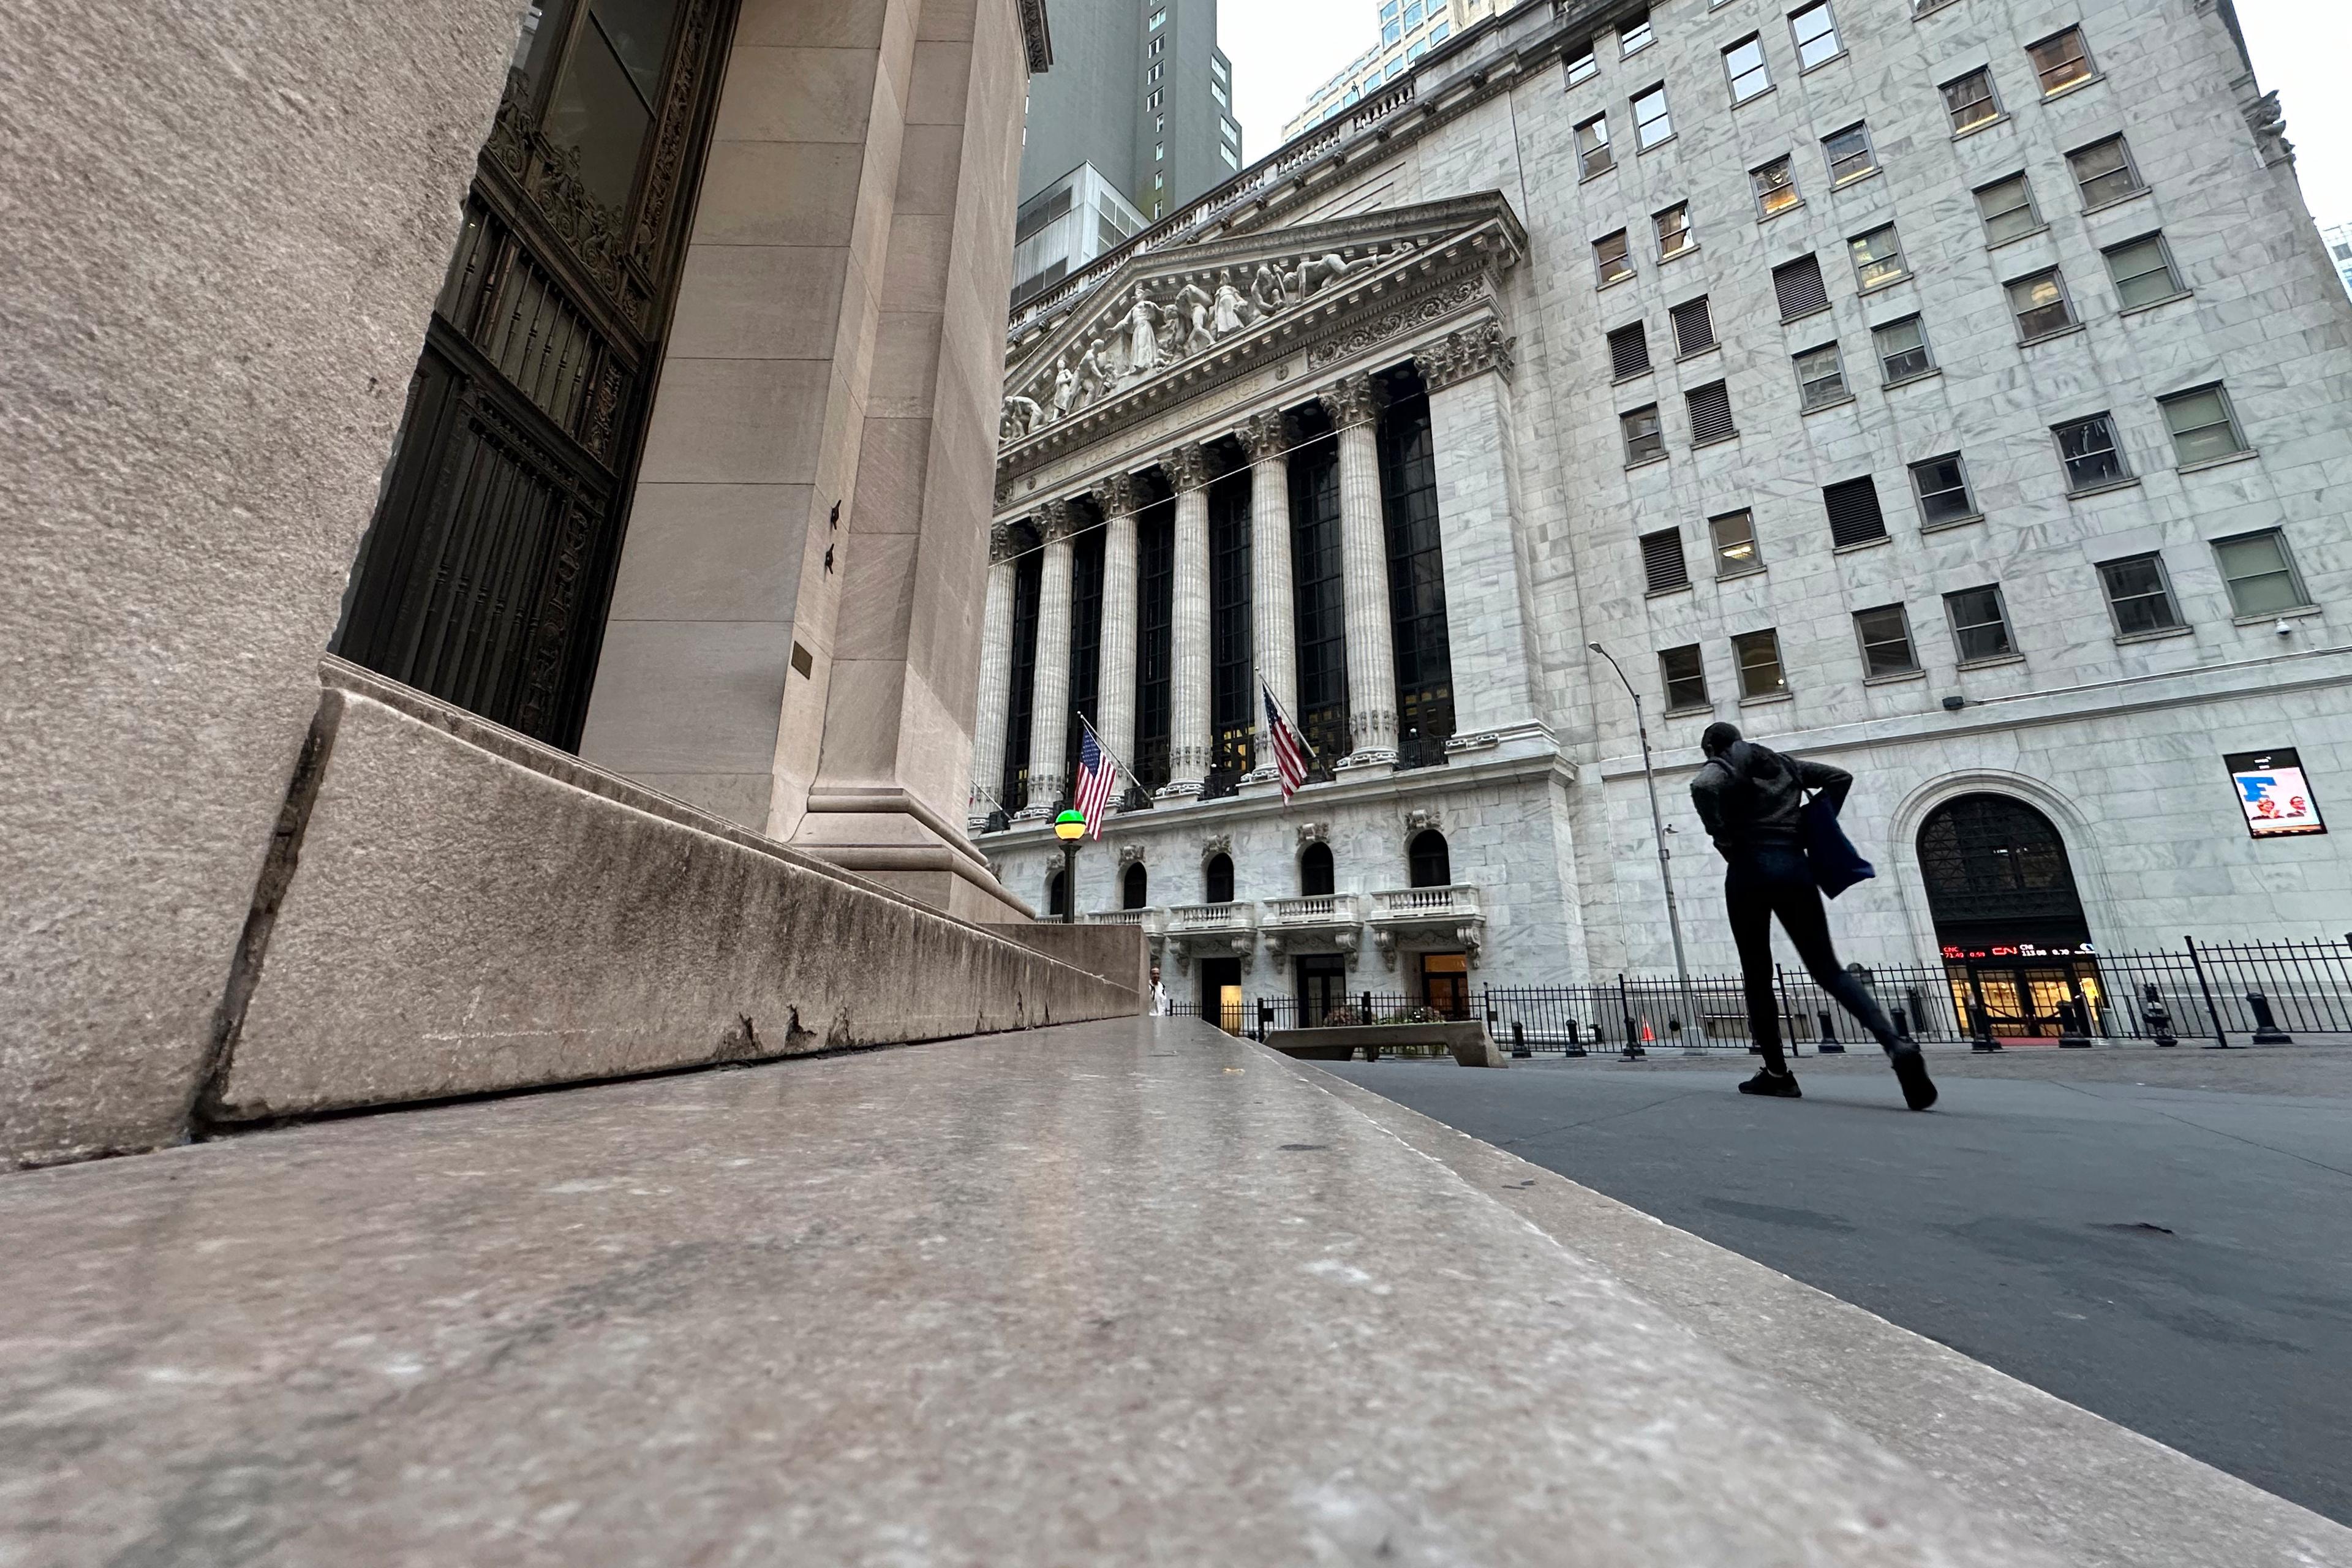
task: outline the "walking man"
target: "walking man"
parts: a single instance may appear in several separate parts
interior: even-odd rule
[[[1744,1094],[1795,1099],[1801,1094],[1785,1059],[1776,1005],[1770,926],[1776,914],[1812,979],[1879,1042],[1886,1052],[1910,1109],[1922,1111],[1936,1103],[1937,1093],[1917,1045],[1897,1036],[1888,1017],[1857,979],[1840,967],[1830,936],[1824,906],[1804,848],[1802,814],[1807,791],[1818,792],[1833,814],[1841,808],[1853,783],[1852,775],[1828,764],[1790,758],[1743,739],[1737,726],[1717,721],[1701,737],[1706,762],[1691,785],[1694,805],[1727,865],[1725,897],[1740,960],[1752,1037],[1765,1059],[1761,1071],[1738,1087]]]

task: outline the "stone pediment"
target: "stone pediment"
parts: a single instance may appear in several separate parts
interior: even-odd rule
[[[1008,477],[1276,359],[1305,353],[1311,366],[1335,356],[1335,346],[1420,301],[1460,300],[1465,286],[1488,289],[1524,253],[1525,231],[1500,192],[1488,193],[1317,223],[1223,237],[1131,257],[1040,339],[1015,347],[1005,383],[999,467]]]

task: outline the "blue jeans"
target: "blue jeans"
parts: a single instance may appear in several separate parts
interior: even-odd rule
[[[1795,844],[1766,844],[1741,850],[1728,861],[1725,894],[1733,934],[1740,958],[1752,1038],[1772,1071],[1786,1068],[1777,1004],[1770,925],[1776,914],[1811,978],[1890,1052],[1898,1039],[1888,1017],[1854,976],[1841,968],[1830,937],[1824,907],[1802,849]]]

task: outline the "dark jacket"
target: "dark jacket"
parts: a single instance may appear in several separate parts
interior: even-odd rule
[[[1852,775],[1831,765],[1785,756],[1752,742],[1739,742],[1704,765],[1691,785],[1692,799],[1717,848],[1728,860],[1750,846],[1771,844],[1799,845],[1801,841],[1801,813],[1804,791],[1818,790],[1829,799],[1832,811],[1840,810],[1852,784]]]

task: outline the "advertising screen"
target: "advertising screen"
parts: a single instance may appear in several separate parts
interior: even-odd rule
[[[2225,760],[2251,834],[2255,839],[2326,833],[2322,814],[2294,748],[2281,748],[2267,752],[2229,754]]]

